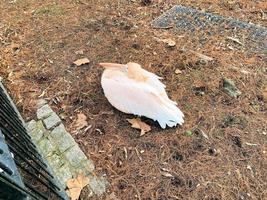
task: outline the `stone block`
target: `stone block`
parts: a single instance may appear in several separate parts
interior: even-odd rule
[[[66,130],[63,124],[60,124],[51,131],[51,137],[55,140],[53,141],[57,144],[60,151],[60,152],[64,152],[65,151],[69,148],[76,145],[75,141],[72,137]]]
[[[81,161],[79,165],[75,168],[76,173],[79,174],[79,172],[83,171],[84,172],[89,173],[93,173],[93,172],[95,168],[95,167],[92,161],[88,159],[88,160]]]
[[[90,175],[89,178],[90,179],[89,186],[92,191],[98,196],[100,196],[104,194],[106,190],[107,181],[103,178],[100,179],[98,178],[94,175]]]
[[[56,145],[51,142],[51,140],[45,137],[43,137],[39,142],[37,146],[38,146],[38,148],[41,152],[44,157],[48,157],[52,155],[54,152],[55,150],[56,152]]]
[[[63,157],[62,159],[62,155],[59,155],[55,153],[53,153],[53,154],[45,158],[47,159],[48,163],[52,169],[57,169],[61,167],[66,163],[64,159]]]
[[[54,171],[57,177],[63,186],[67,186],[66,185],[67,180],[71,179],[73,177],[71,171],[70,167],[66,164],[64,164],[64,165],[57,169],[54,169]]]
[[[37,102],[37,109],[38,109],[45,105],[46,103],[47,105],[47,101],[44,99],[39,99]]]
[[[61,151],[59,152],[64,152],[68,149],[76,145],[75,141],[69,133],[65,134],[60,138],[60,140],[54,142],[57,142],[59,150]]]
[[[47,129],[50,129],[60,124],[61,122],[61,120],[56,113],[53,112],[49,117],[43,120],[44,124]]]
[[[40,119],[44,119],[50,116],[53,112],[53,111],[50,107],[50,106],[46,104],[47,105],[41,106],[43,107],[38,108],[37,113],[37,117],[40,121]]]
[[[34,120],[29,121],[31,122],[26,123],[26,127],[28,131],[32,131],[36,126],[36,121]]]
[[[57,141],[57,140],[61,140],[60,139],[63,135],[68,134],[68,133],[65,128],[63,124],[62,123],[60,124],[54,128],[51,132],[51,137]]]
[[[83,161],[87,160],[87,157],[86,156],[79,147],[80,146],[76,145],[67,150],[64,154],[66,158],[71,165],[75,167],[79,166]]]
[[[28,128],[30,125],[31,131],[28,132],[30,136],[35,143],[38,143],[41,138],[42,138],[46,131],[45,127],[43,125],[42,121],[38,121],[35,123],[31,122],[33,123],[29,124]]]

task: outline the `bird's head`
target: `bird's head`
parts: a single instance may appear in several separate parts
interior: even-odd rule
[[[99,63],[99,65],[103,67],[107,70],[116,71],[120,71],[126,73],[127,73],[128,69],[128,66],[124,64],[112,63]]]
[[[110,63],[100,63],[98,64],[106,69],[108,69],[116,71],[119,71],[129,74],[137,73],[135,72],[142,68],[141,67],[139,64],[131,62],[130,62],[126,64]]]

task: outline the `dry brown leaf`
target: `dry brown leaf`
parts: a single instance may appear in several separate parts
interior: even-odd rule
[[[128,122],[131,123],[132,126],[131,127],[138,129],[142,130],[141,131],[140,137],[141,136],[142,136],[151,130],[151,127],[145,123],[143,122],[138,118],[133,118],[135,119],[127,119]]]
[[[76,66],[80,66],[84,64],[86,64],[90,62],[88,58],[81,58],[83,59],[79,59],[74,62],[74,63]]]
[[[67,188],[68,188],[66,192],[71,199],[72,200],[78,200],[79,197],[82,190],[85,186],[89,184],[89,179],[84,173],[80,173],[76,179],[69,179],[67,182]]]
[[[77,50],[79,51],[75,51],[75,54],[79,55],[83,55],[84,53],[84,51],[82,50]]]
[[[161,172],[160,172],[162,176],[164,176],[168,178],[173,178],[174,177],[171,173],[163,171]]]
[[[78,115],[77,113],[77,119],[75,123],[75,127],[79,130],[85,127],[86,126],[88,126],[88,124],[86,120],[87,120],[87,118],[83,113],[79,113]]]
[[[183,72],[179,69],[176,69],[175,72],[175,74],[181,74]]]
[[[177,43],[173,40],[169,38],[167,39],[163,39],[162,41],[167,44],[168,47],[174,47],[176,44]]]

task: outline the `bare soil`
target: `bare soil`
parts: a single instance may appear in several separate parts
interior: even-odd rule
[[[205,45],[199,44],[198,40],[186,33],[151,28],[150,23],[153,19],[176,4],[180,4],[261,25],[266,27],[267,5],[264,1],[230,1],[148,0],[63,0],[54,1],[50,0],[35,1],[31,0],[1,0],[0,5],[0,74],[26,120],[35,118],[36,101],[41,98],[47,99],[52,107],[59,113],[68,129],[84,151],[95,163],[98,174],[105,174],[110,184],[105,199],[142,199],[146,200],[185,199],[207,199],[211,200],[250,199],[267,200],[267,161],[266,152],[267,148],[266,101],[266,56],[255,53],[247,53],[247,41],[238,36],[243,45],[227,40],[225,36],[215,36]],[[140,63],[145,68],[163,77],[170,98],[178,102],[179,107],[185,114],[185,125],[162,130],[157,123],[147,119],[142,119],[152,127],[152,131],[141,137],[138,130],[132,129],[126,119],[134,117],[120,112],[110,105],[104,95],[100,83],[102,69],[98,66],[98,62],[111,62],[126,63],[130,61]],[[231,97],[222,90],[221,85],[222,77],[232,79],[243,94],[237,98]],[[73,129],[78,112],[86,115],[91,128],[78,132]],[[190,49],[214,58],[213,62],[203,63]],[[162,39],[171,38],[176,41],[176,46],[171,49],[154,37]],[[78,67],[72,64],[76,59],[87,57],[91,63]],[[80,199],[88,200],[88,191],[83,191]],[[182,73],[176,74],[175,69],[180,69]]]

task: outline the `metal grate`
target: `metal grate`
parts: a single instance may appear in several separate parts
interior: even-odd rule
[[[225,34],[236,35],[241,34],[247,40],[246,46],[249,46],[249,50],[252,50],[261,53],[266,54],[267,50],[267,28],[265,27],[237,20],[233,18],[229,18],[206,12],[200,11],[196,9],[180,5],[176,5],[162,15],[152,21],[152,26],[155,28],[167,28],[174,27],[178,30],[185,31],[190,31],[186,33],[193,35],[197,33],[201,35],[200,43],[207,41],[206,37],[214,35],[227,35]],[[206,34],[200,34],[203,30]]]
[[[33,143],[24,126],[24,122],[0,81],[0,200],[3,199],[7,200],[10,199],[26,199],[27,197],[38,200],[47,199],[57,200],[58,199],[69,199],[64,190],[52,174],[49,168],[38,152],[35,145]]]

